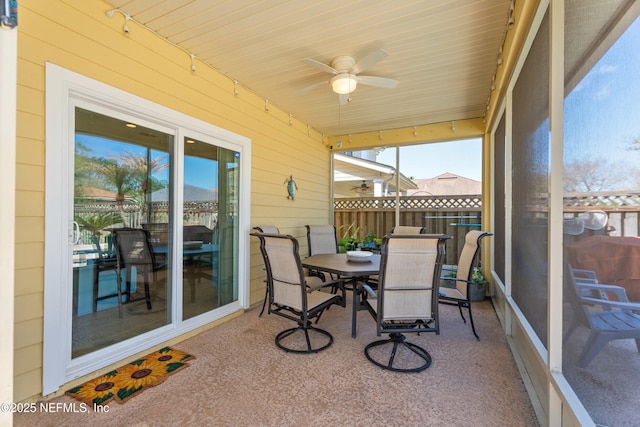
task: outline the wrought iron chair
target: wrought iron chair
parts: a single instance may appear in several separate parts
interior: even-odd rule
[[[278,227],[267,225],[261,226],[256,226],[252,228],[260,233],[275,234],[280,234]],[[263,315],[265,309],[269,294],[269,287],[267,286],[265,280],[265,295],[261,311],[260,310],[259,318]]]
[[[346,298],[344,287],[338,279],[337,284],[342,291],[340,295],[321,291],[322,287],[333,286],[335,282],[323,282],[317,277],[305,277],[299,253],[299,245],[297,240],[290,235],[274,234],[252,233],[260,239],[260,246],[267,272],[267,285],[269,289],[268,314],[273,313],[296,322],[298,326],[280,332],[275,338],[276,346],[288,352],[303,353],[318,352],[327,348],[333,344],[333,338],[330,333],[322,329],[317,328],[312,325],[312,320],[320,317],[324,310],[334,304],[345,305]]]
[[[149,238],[149,232],[143,229],[129,228],[112,229],[114,237],[116,249],[117,269],[116,267],[119,314],[123,318],[123,306],[122,296],[123,292],[127,297],[126,302],[131,302],[144,300],[146,304],[147,309],[151,311],[152,305],[150,291],[150,284],[152,280],[155,281],[155,273],[161,269],[166,268],[166,264],[157,264]],[[144,296],[140,298],[131,299],[131,269],[135,266],[137,274],[143,278],[144,286]],[[122,275],[121,273],[123,269],[127,269],[127,274],[126,287],[124,292],[122,290]]]
[[[442,280],[455,282],[455,287],[440,287],[439,294],[439,302],[443,304],[454,305],[458,306],[463,322],[467,323],[461,308],[467,308],[469,313],[470,322],[474,336],[479,340],[479,336],[476,332],[472,314],[469,285],[472,283],[472,276],[474,269],[477,265],[481,249],[481,240],[485,237],[494,235],[491,233],[478,230],[472,230],[467,233],[465,237],[465,244],[462,250],[458,263],[455,277],[441,277]]]
[[[439,279],[445,252],[445,242],[450,236],[417,235],[388,235],[383,238],[380,274],[380,279],[377,291],[365,284],[366,291],[362,296],[362,304],[370,313],[376,321],[378,337],[383,333],[389,334],[389,339],[372,342],[365,347],[365,355],[370,362],[384,369],[400,372],[418,372],[430,367],[432,359],[427,350],[406,340],[404,333],[434,332],[439,335],[438,298]],[[386,350],[391,345],[390,355]]]
[[[574,320],[564,337],[565,342],[581,323],[589,329],[590,333],[578,360],[578,366],[585,369],[609,341],[623,339],[634,339],[639,353],[640,351],[640,303],[629,302],[625,289],[619,286],[596,283],[597,279],[593,271],[575,269],[566,263],[565,277],[568,281],[567,295],[573,310]],[[609,294],[615,296],[615,300],[609,299]]]

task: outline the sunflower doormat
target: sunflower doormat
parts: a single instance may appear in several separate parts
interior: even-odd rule
[[[83,384],[66,391],[66,394],[90,405],[104,405],[115,399],[118,403],[122,403],[145,390],[161,383],[169,376],[189,366],[186,362],[196,358],[191,355],[169,347],[165,347],[143,358],[137,360]]]

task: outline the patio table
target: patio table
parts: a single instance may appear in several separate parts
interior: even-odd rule
[[[356,338],[356,329],[357,311],[360,309],[359,294],[362,290],[361,283],[366,277],[379,274],[380,266],[380,254],[373,254],[368,262],[359,262],[349,261],[344,253],[338,254],[322,254],[314,255],[302,260],[303,267],[332,274],[338,275],[342,278],[351,278],[353,282],[352,328],[352,337]]]

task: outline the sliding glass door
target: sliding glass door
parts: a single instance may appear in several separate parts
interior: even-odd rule
[[[153,128],[76,107],[75,114],[73,209],[74,233],[73,252],[72,359],[171,323],[171,314],[167,306],[172,290],[170,285],[172,261],[167,250],[172,232],[171,197],[165,197],[171,193],[171,161],[174,136]],[[125,241],[125,235],[119,232],[129,228],[139,229],[142,237],[148,236],[150,245]],[[134,251],[147,258],[144,262],[134,263],[127,259],[134,255]]]
[[[45,394],[55,391],[64,383],[228,315],[248,305],[247,261],[243,253],[249,238],[240,238],[242,229],[247,229],[249,220],[248,179],[242,176],[250,159],[250,140],[201,121],[52,65],[48,69],[46,207],[44,357],[43,389]]]
[[[238,166],[237,155],[234,151],[215,146],[192,137],[184,137],[184,152],[183,217],[183,255],[182,259],[183,271],[183,319],[191,318],[229,303],[237,299],[237,243],[238,231],[237,227],[238,187]]]

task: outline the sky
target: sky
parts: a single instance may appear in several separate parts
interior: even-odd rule
[[[606,159],[623,163],[640,161],[640,152],[631,152],[627,149],[634,138],[640,138],[640,61],[640,17],[627,30],[603,56],[565,99],[565,162],[583,159]]]
[[[482,181],[482,143],[480,138],[474,139],[406,146],[400,147],[400,170],[403,175],[417,179],[428,179],[446,173],[451,173],[479,181]],[[395,149],[388,149],[377,156],[377,162],[395,167]]]

